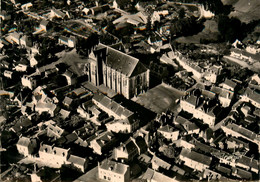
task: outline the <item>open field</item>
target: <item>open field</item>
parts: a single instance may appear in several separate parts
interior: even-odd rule
[[[248,23],[254,20],[258,20],[260,16],[260,10],[259,12],[260,5],[260,1],[258,0],[222,0],[223,4],[230,5],[231,5],[234,7],[234,11],[230,13],[231,18],[232,17],[236,17],[240,19],[240,21],[247,23]]]
[[[171,87],[164,84],[161,84],[151,89],[145,93],[141,95],[140,95],[136,98],[135,102],[156,113],[160,113],[167,110],[168,108],[170,109],[176,106],[176,100],[180,98],[180,97],[184,95],[184,92],[182,92],[176,89]]]

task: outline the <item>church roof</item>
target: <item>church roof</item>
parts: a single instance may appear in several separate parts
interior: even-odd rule
[[[133,76],[137,72],[139,72],[143,70],[146,71],[147,69],[143,66],[140,64],[138,59],[124,53],[105,45],[101,44],[100,43],[97,47],[97,50],[106,49],[107,53],[107,55],[106,64],[111,68],[116,70],[129,77]]]

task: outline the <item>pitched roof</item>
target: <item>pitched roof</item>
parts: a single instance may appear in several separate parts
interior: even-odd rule
[[[129,167],[130,166],[120,163],[109,160],[105,159],[107,160],[102,161],[102,162],[99,166],[99,168],[106,170],[112,171],[112,172],[120,174],[125,174],[127,171]]]
[[[145,173],[142,177],[142,179],[146,179],[148,181],[157,181],[172,182],[176,182],[176,180],[167,176],[163,174],[153,170],[149,168],[148,168]]]
[[[228,79],[225,79],[224,84],[225,84],[234,89],[236,87],[236,83]]]
[[[106,108],[110,110],[116,114],[121,117],[127,118],[134,114],[133,112],[125,108],[118,103],[109,98],[102,94],[94,94],[94,95],[93,99],[98,102]]]
[[[153,163],[154,163],[159,166],[167,170],[169,170],[171,166],[171,164],[166,162],[166,161],[163,160],[154,155],[151,161]]]
[[[194,151],[191,151],[187,149],[183,148],[180,155],[181,155],[194,161],[204,164],[209,166],[211,164],[212,158],[202,154],[198,153]]]
[[[65,149],[58,147],[51,146],[46,144],[42,144],[44,145],[41,145],[39,151],[42,152],[51,154],[63,157],[66,157],[68,155],[69,149]]]
[[[17,145],[22,145],[20,146],[28,147],[31,142],[30,138],[24,137],[25,136],[21,137],[18,141]]]
[[[113,69],[118,71],[127,76],[127,77],[131,77],[133,73],[137,66],[137,65],[140,66],[140,64],[138,64],[139,60],[138,59],[126,54],[122,52],[112,48],[103,44],[99,44],[97,47],[97,50],[106,49],[107,55],[105,64]]]
[[[86,159],[84,158],[73,155],[70,155],[69,160],[68,158],[68,162],[72,162],[71,163],[79,165],[84,166],[86,162]]]
[[[173,127],[169,125],[164,125],[166,126],[162,126],[162,127],[158,129],[158,131],[165,132],[172,132],[176,131]]]

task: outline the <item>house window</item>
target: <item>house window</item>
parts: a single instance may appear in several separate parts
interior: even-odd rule
[[[109,182],[111,179],[109,176],[108,178]]]
[[[104,176],[104,179],[106,179],[106,176]]]

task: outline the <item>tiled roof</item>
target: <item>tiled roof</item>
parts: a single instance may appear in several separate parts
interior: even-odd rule
[[[84,165],[86,161],[86,159],[73,155],[70,155],[69,160],[68,158],[68,162],[72,162],[71,163],[79,165],[84,166]]]
[[[180,155],[181,155],[194,161],[204,164],[209,166],[211,164],[212,158],[202,154],[198,153],[197,152],[188,150],[183,148]]]
[[[137,66],[140,66],[140,64],[138,64],[139,60],[138,59],[124,53],[110,47],[102,44],[100,44],[97,46],[97,50],[106,49],[107,53],[106,62],[105,60],[106,65],[115,70],[116,70],[125,75],[128,77],[131,77],[133,73]]]
[[[167,170],[169,170],[171,166],[171,164],[166,162],[166,161],[163,160],[154,155],[151,161],[153,163],[154,163],[159,166]]]
[[[40,147],[39,151],[46,153],[47,153],[63,157],[66,157],[68,155],[69,149],[65,149],[58,147],[51,146],[46,144],[42,144]]]
[[[127,170],[129,167],[130,166],[120,163],[109,160],[105,159],[107,160],[102,161],[102,162],[99,166],[101,169],[113,171],[114,173],[121,174],[125,174]]]

